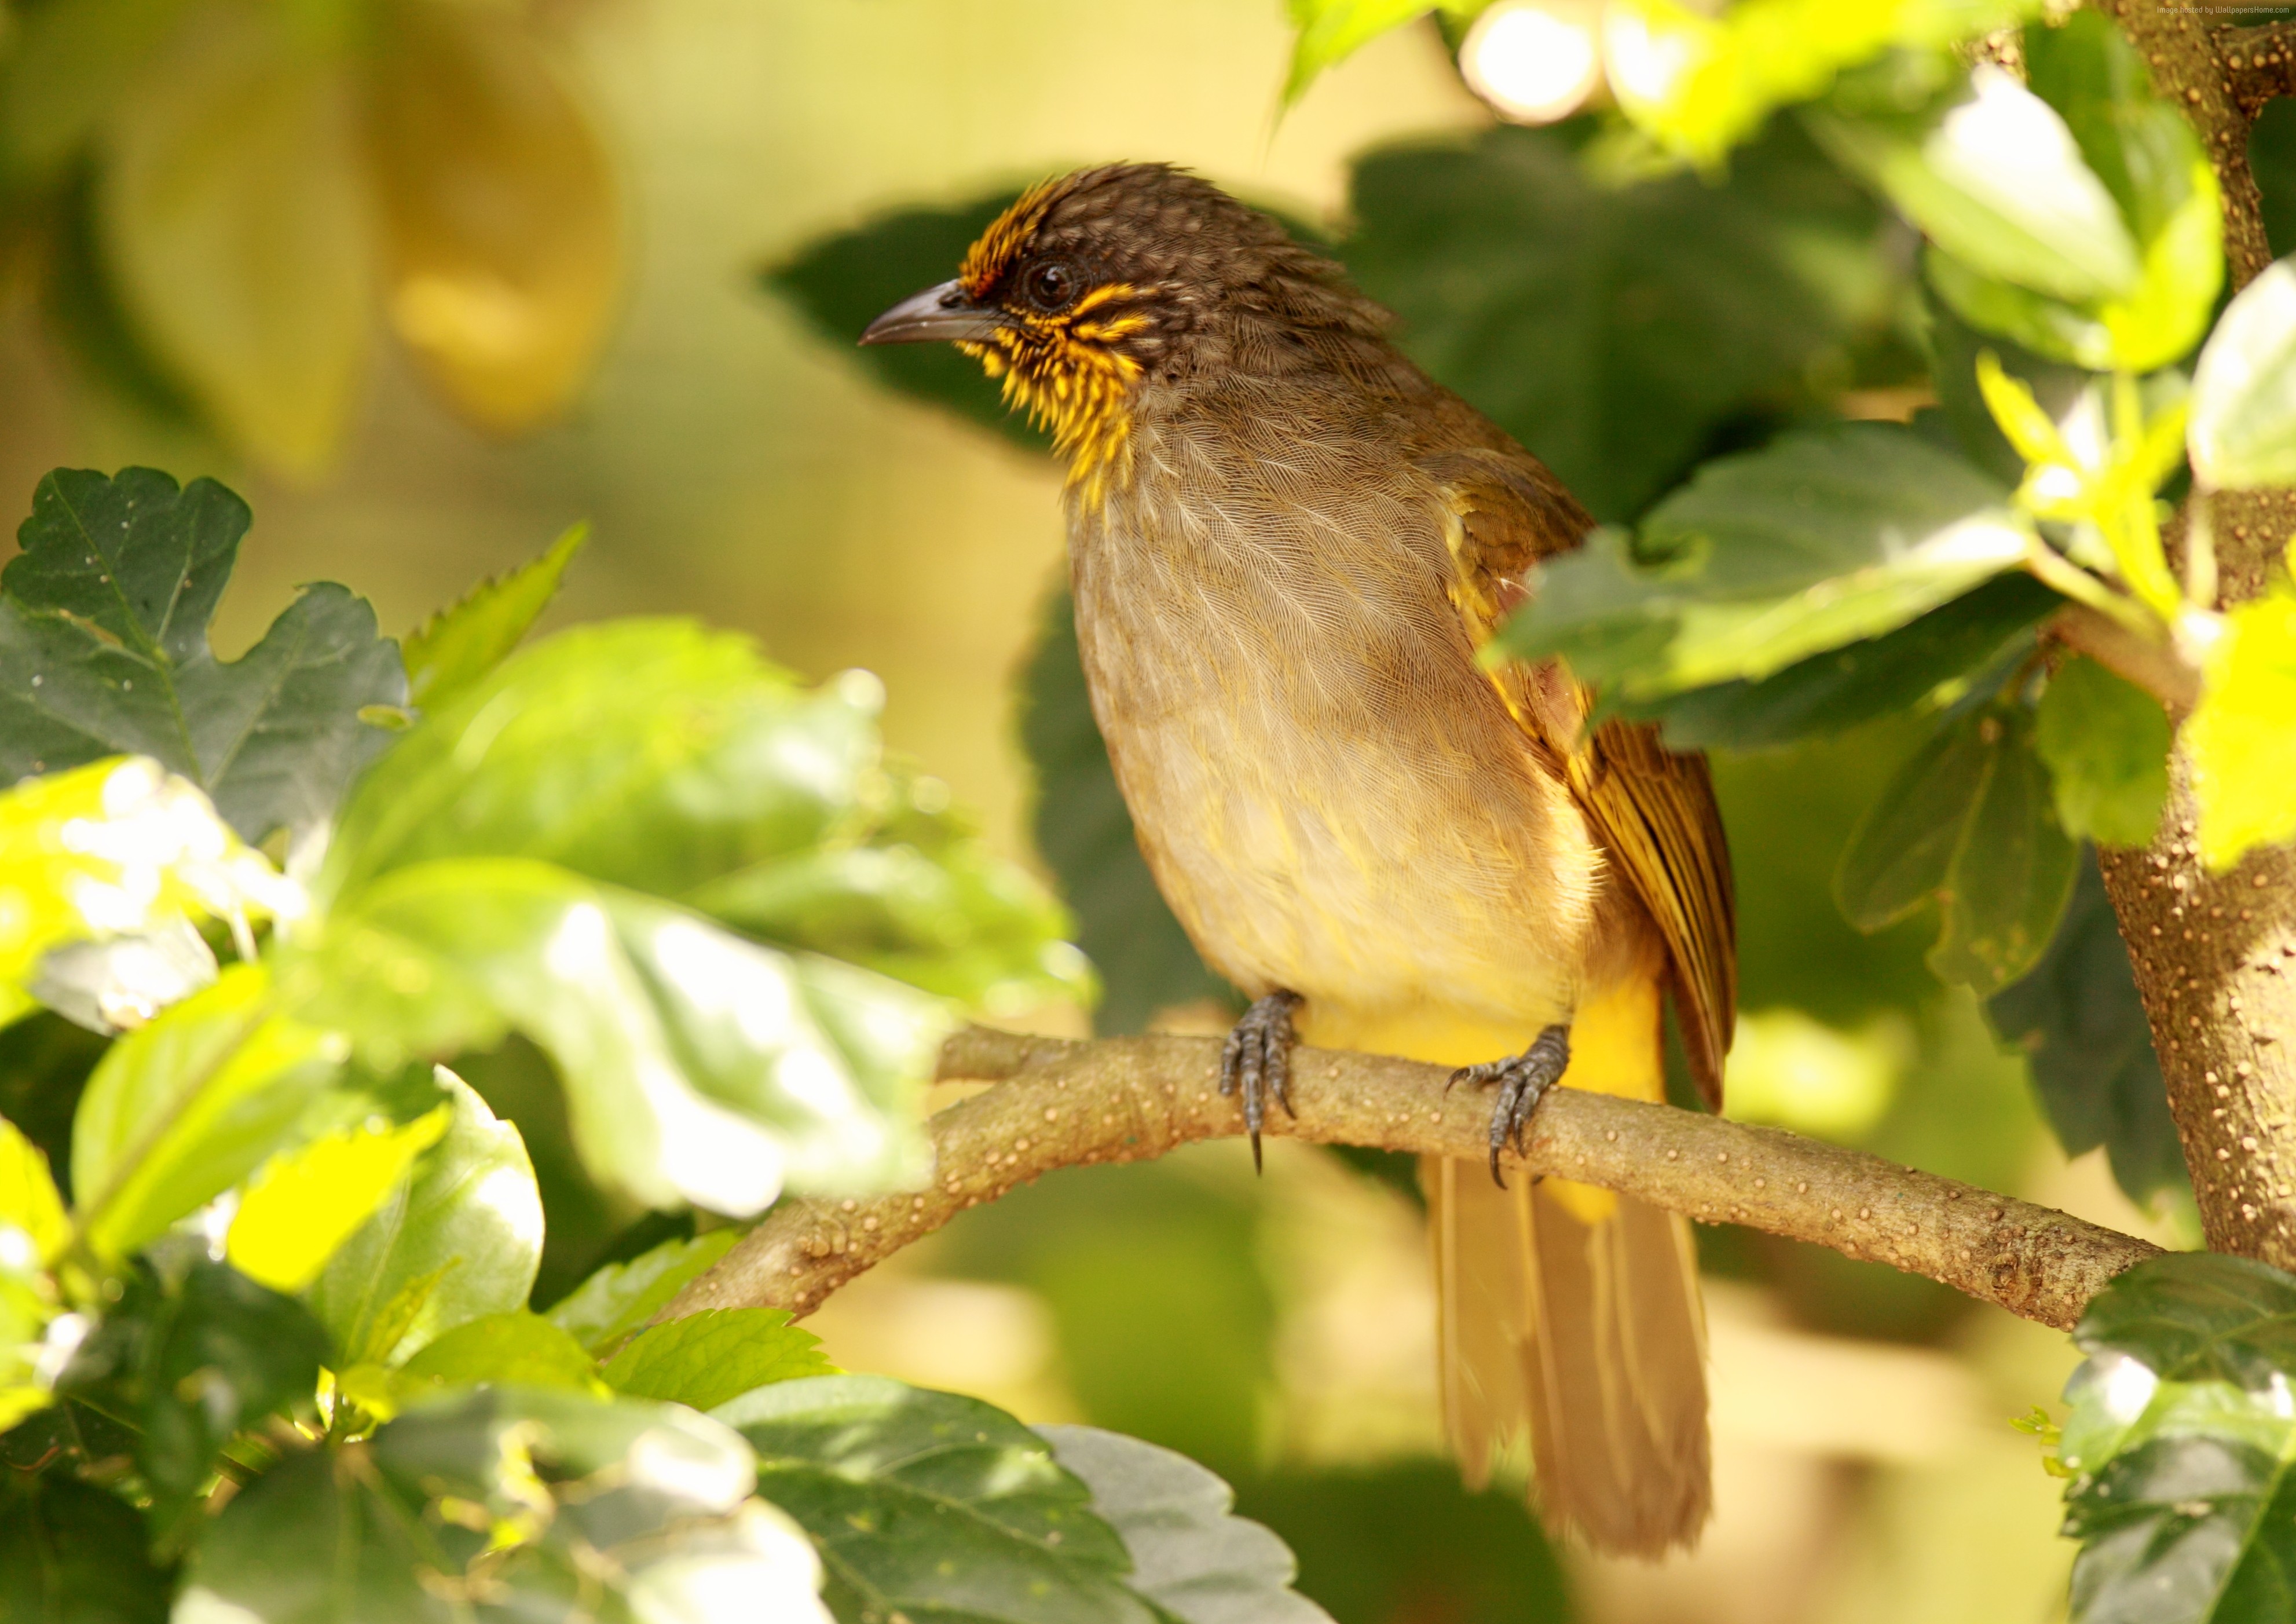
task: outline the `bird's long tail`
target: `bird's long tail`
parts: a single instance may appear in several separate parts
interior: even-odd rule
[[[1652,1557],[1695,1540],[1711,1509],[1702,1308],[1688,1222],[1678,1216],[1600,1189],[1550,1177],[1536,1186],[1520,1175],[1501,1191],[1480,1163],[1430,1157],[1422,1164],[1438,1296],[1439,1377],[1447,1430],[1470,1485],[1487,1480],[1493,1456],[1511,1438],[1528,1432],[1534,1471],[1533,1497],[1550,1529],[1579,1536],[1596,1550]],[[1579,1006],[1564,1086],[1654,1099],[1663,1095],[1660,988],[1640,978]],[[1422,1056],[1457,1064],[1452,1054]]]

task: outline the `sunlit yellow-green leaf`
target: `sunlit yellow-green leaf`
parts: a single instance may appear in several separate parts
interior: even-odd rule
[[[308,476],[327,465],[336,452],[365,368],[373,322],[368,186],[357,156],[357,100],[342,61],[294,26],[290,8],[239,0],[204,0],[154,59],[108,122],[96,201],[101,239],[121,299],[142,337],[228,440],[279,471]]]
[[[239,1271],[275,1290],[292,1293],[308,1286],[341,1243],[371,1216],[416,1157],[441,1136],[448,1124],[449,1108],[440,1107],[406,1125],[361,1125],[335,1132],[275,1157],[250,1181],[226,1236],[226,1258]]]
[[[610,1391],[588,1353],[567,1332],[529,1310],[487,1315],[455,1327],[426,1346],[398,1373],[397,1390],[403,1392],[426,1385],[451,1386],[490,1382],[571,1388],[603,1397]]]
[[[1316,77],[1373,39],[1438,9],[1456,16],[1469,17],[1482,10],[1489,0],[1290,0],[1290,13],[1298,36],[1282,100],[1286,106],[1297,101]]]
[[[546,62],[537,41],[509,9],[454,4],[404,4],[380,9],[371,85],[369,152],[385,231],[390,321],[447,402],[477,425],[503,432],[522,430],[562,410],[586,378],[605,334],[621,278],[620,224],[611,166],[583,109]]]
[[[2238,489],[2296,483],[2296,261],[2283,258],[2250,283],[2229,304],[2202,350],[2195,371],[2188,440],[2195,478],[2219,488]]]
[[[69,1226],[59,1193],[44,1154],[12,1123],[0,1118],[0,1231],[13,1230],[26,1238],[37,1259],[50,1260],[62,1249],[69,1236]],[[0,1238],[0,1251],[4,1251],[8,1243]]]
[[[2202,699],[2183,730],[2199,809],[2199,838],[2202,858],[2214,869],[2229,868],[2249,849],[2296,836],[2296,596],[2284,586],[2234,608],[2206,661]]]
[[[436,613],[401,642],[408,675],[410,700],[419,707],[439,704],[494,668],[513,649],[554,596],[567,564],[588,538],[588,525],[577,523],[561,535],[541,556],[514,570],[480,583],[455,603]]]

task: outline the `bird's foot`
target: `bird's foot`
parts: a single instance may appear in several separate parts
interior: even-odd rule
[[[1226,1042],[1221,1059],[1219,1093],[1225,1097],[1240,1094],[1256,1169],[1261,1164],[1260,1139],[1267,1097],[1271,1095],[1288,1114],[1296,1115],[1288,1095],[1291,1053],[1296,1040],[1292,1016],[1304,1001],[1300,994],[1279,989],[1258,999],[1234,1025]]]
[[[1542,1098],[1564,1073],[1570,1060],[1569,1027],[1561,1024],[1547,1026],[1522,1054],[1502,1060],[1458,1069],[1446,1087],[1465,1083],[1480,1087],[1496,1084],[1498,1089],[1489,1126],[1489,1166],[1495,1183],[1505,1188],[1499,1157],[1511,1144],[1519,1153],[1524,1150],[1528,1124]]]

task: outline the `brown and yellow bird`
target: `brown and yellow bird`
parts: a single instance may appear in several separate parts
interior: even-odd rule
[[[1386,314],[1348,285],[1340,268],[1203,180],[1162,165],[1120,165],[1075,173],[1029,192],[971,248],[958,276],[884,313],[863,342],[953,340],[1004,380],[1008,399],[1047,422],[1070,469],[1066,492],[1078,637],[1095,712],[1156,881],[1206,961],[1256,1000],[1228,1040],[1221,1087],[1240,1092],[1256,1149],[1268,1095],[1284,1105],[1293,1031],[1313,1042],[1456,1065],[1461,1081],[1496,1086],[1489,1172],[1450,1161],[1426,1166],[1446,1424],[1468,1480],[1480,1484],[1506,1439],[1527,1431],[1542,1512],[1601,1549],[1653,1555],[1694,1539],[1710,1511],[1702,1312],[1685,1221],[1630,1199],[1560,1180],[1500,1185],[1500,1155],[1552,1083],[1646,1099],[1662,1096],[1662,992],[1671,995],[1693,1075],[1717,1103],[1735,1005],[1732,881],[1703,759],[1667,752],[1648,726],[1587,724],[1589,698],[1559,667],[1482,666],[1476,650],[1527,589],[1537,562],[1578,545],[1592,521],[1543,464],[1390,344]]]

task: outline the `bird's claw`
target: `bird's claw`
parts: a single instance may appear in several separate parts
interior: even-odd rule
[[[1296,1116],[1288,1095],[1291,1052],[1296,1040],[1292,1016],[1304,1000],[1297,993],[1277,990],[1258,999],[1230,1030],[1222,1053],[1218,1091],[1225,1098],[1240,1093],[1256,1169],[1261,1163],[1261,1132],[1266,1114],[1266,1101],[1270,1093],[1288,1114]]]
[[[1570,1060],[1569,1027],[1558,1024],[1546,1027],[1523,1053],[1501,1060],[1456,1070],[1446,1088],[1465,1082],[1479,1087],[1496,1084],[1498,1089],[1489,1126],[1489,1166],[1495,1183],[1505,1188],[1500,1161],[1501,1153],[1511,1146],[1520,1153],[1524,1150],[1528,1124],[1540,1102],[1566,1070]]]

